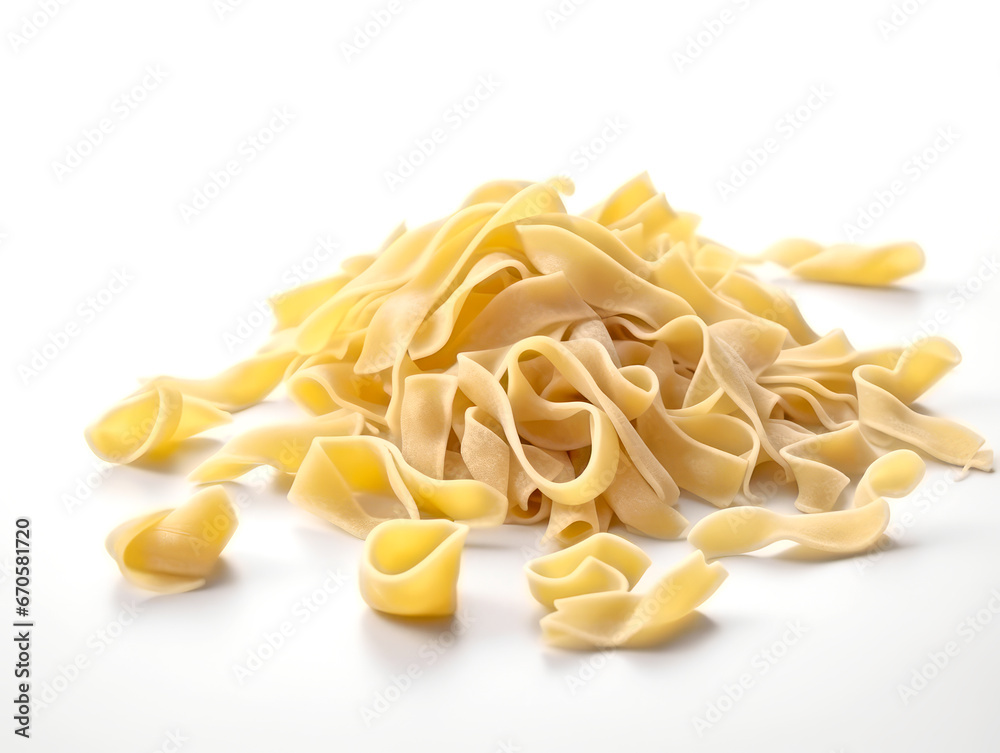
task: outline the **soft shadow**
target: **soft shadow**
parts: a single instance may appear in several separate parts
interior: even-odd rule
[[[749,553],[737,556],[762,560],[777,560],[795,562],[830,562],[853,559],[887,551],[909,548],[911,546],[905,542],[895,540],[887,535],[882,535],[873,545],[863,551],[842,553],[817,550],[801,544],[795,544],[774,554],[754,557],[754,553]]]
[[[719,629],[718,624],[697,610],[671,623],[666,633],[659,635],[652,642],[624,647],[602,647],[568,648],[557,646],[550,647],[544,654],[544,660],[555,668],[560,668],[568,662],[577,663],[581,654],[606,653],[615,653],[647,655],[652,654],[666,654],[677,651],[686,651],[703,641]]]
[[[141,601],[136,596],[142,596],[141,603],[150,604],[157,603],[164,600],[181,602],[188,598],[201,598],[197,595],[201,592],[215,590],[222,591],[239,579],[237,568],[224,559],[220,559],[207,578],[203,586],[199,588],[179,593],[159,593],[140,588],[121,577],[113,590],[113,599],[112,606],[118,607],[124,602]]]
[[[167,445],[132,462],[132,466],[151,472],[163,474],[176,474],[181,473],[185,475],[194,467],[198,465],[209,456],[217,451],[223,444],[222,440],[206,437],[195,437],[181,442]]]

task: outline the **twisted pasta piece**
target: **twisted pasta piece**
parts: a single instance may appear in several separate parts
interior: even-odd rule
[[[629,591],[605,591],[557,599],[554,603],[556,610],[542,618],[541,625],[545,640],[552,645],[574,649],[622,647],[645,647],[664,641],[684,625],[683,620],[716,591],[728,575],[719,563],[707,564],[701,552],[694,552],[667,573],[645,595]]]
[[[590,593],[631,590],[650,565],[651,560],[640,548],[620,537],[611,534],[599,532],[566,549],[534,559],[524,566],[530,590],[535,599],[548,608],[554,608],[554,600]]]
[[[365,602],[375,610],[390,614],[413,617],[446,616],[454,613],[457,605],[457,584],[462,550],[469,528],[446,520],[390,520],[375,526],[366,540],[359,575],[360,590]]]
[[[815,550],[844,554],[862,552],[873,546],[888,526],[890,511],[886,496],[901,497],[913,491],[923,477],[924,463],[913,451],[897,450],[879,458],[869,466],[856,491],[853,508],[803,516],[783,515],[761,507],[743,507],[717,511],[698,522],[689,533],[688,540],[709,558],[714,558],[750,552],[782,540],[789,540]]]
[[[140,587],[162,593],[177,593],[196,589],[203,585],[238,526],[236,513],[224,488],[220,486],[210,486],[198,492],[179,507],[144,515],[124,523],[109,534],[105,545],[127,580]]]
[[[197,484],[232,480],[262,464],[293,476],[288,499],[367,542],[362,590],[374,608],[397,614],[443,614],[454,609],[458,556],[467,527],[545,524],[545,538],[569,549],[530,562],[529,579],[536,598],[556,610],[541,623],[547,639],[566,646],[643,646],[667,637],[720,584],[725,572],[695,553],[648,595],[631,592],[649,559],[607,531],[617,524],[641,535],[676,540],[688,529],[681,492],[720,508],[693,527],[688,538],[710,558],[752,550],[785,538],[825,552],[862,552],[884,532],[890,512],[885,497],[906,494],[920,478],[923,463],[907,446],[964,469],[991,469],[993,457],[986,440],[958,423],[920,411],[914,403],[960,361],[957,349],[940,337],[909,346],[857,351],[842,331],[814,332],[789,294],[748,271],[755,263],[774,262],[805,279],[870,286],[888,284],[920,269],[925,258],[918,245],[903,243],[873,248],[789,240],[749,258],[699,234],[699,217],[675,210],[643,173],[579,216],[568,213],[561,199],[574,191],[570,181],[494,181],[473,190],[454,214],[410,230],[400,225],[375,253],[345,260],[340,272],[271,298],[276,328],[259,352],[211,379],[154,378],[101,417],[85,434],[97,455],[124,464],[176,449],[184,440],[231,420],[229,414],[261,402],[280,386],[310,417],[236,435],[190,473]],[[127,578],[163,588],[141,561],[152,517],[115,536]],[[759,506],[779,482],[794,487],[799,516],[778,515]],[[852,509],[836,509],[845,488],[860,478]],[[767,482],[763,471],[777,468],[779,481]],[[209,566],[195,556],[192,572]]]

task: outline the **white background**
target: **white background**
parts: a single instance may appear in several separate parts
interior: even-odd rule
[[[664,3],[593,0],[578,7],[517,0],[492,4],[403,0],[387,25],[355,55],[343,47],[384,3],[248,2],[221,16],[213,1],[68,3],[46,18],[45,3],[10,0],[0,13],[0,264],[0,317],[4,321],[1,615],[12,617],[11,555],[15,517],[33,520],[33,692],[48,703],[34,714],[31,741],[15,738],[9,702],[0,733],[1,749],[147,751],[186,751],[362,750],[523,751],[602,750],[821,751],[998,750],[1000,622],[988,609],[999,584],[997,478],[979,472],[958,483],[933,463],[922,491],[894,505],[898,524],[882,557],[813,562],[757,555],[726,560],[731,578],[706,605],[695,629],[663,649],[601,656],[545,648],[520,568],[539,530],[505,529],[472,535],[463,562],[460,593],[469,624],[404,625],[367,611],[353,578],[361,543],[288,505],[283,490],[258,474],[239,488],[243,521],[212,587],[176,597],[152,597],[125,584],[102,547],[105,533],[126,517],[177,503],[192,491],[182,476],[236,427],[200,439],[170,466],[116,469],[100,476],[81,429],[146,375],[209,375],[254,350],[269,328],[253,315],[268,293],[336,270],[335,259],[318,263],[317,238],[333,238],[344,255],[370,251],[404,218],[414,225],[454,210],[471,187],[497,177],[543,179],[568,170],[579,186],[569,208],[580,210],[645,168],[676,207],[701,213],[705,234],[749,253],[787,235],[843,241],[862,210],[897,180],[901,191],[863,234],[866,244],[913,237],[928,251],[927,271],[887,291],[788,283],[818,332],[842,326],[858,347],[901,342],[937,326],[964,351],[964,364],[923,402],[927,408],[968,422],[994,441],[999,433],[996,263],[1000,110],[996,100],[998,4],[983,0],[899,4],[914,12],[894,16],[890,1]],[[233,158],[241,170],[206,209],[186,223],[180,208]],[[958,654],[907,704],[898,689],[951,640]],[[286,620],[295,632],[242,684],[233,670]],[[444,142],[393,191],[386,175],[438,126]],[[286,108],[293,120],[265,149],[248,153],[244,140],[268,124],[273,108]],[[721,186],[768,137],[773,150],[734,193]],[[690,549],[684,541],[648,544],[656,575]],[[75,334],[33,377],[21,369],[68,326]],[[751,684],[707,730],[695,727],[746,673]],[[291,412],[278,398],[239,417],[237,427]],[[157,65],[165,75],[132,110],[122,101]],[[13,694],[13,641],[2,639],[3,699]],[[457,111],[482,76],[496,84],[466,117]],[[97,312],[91,302],[122,270],[131,281]],[[95,149],[78,144],[104,117],[111,125]],[[364,716],[382,694],[394,702],[368,725]],[[412,663],[418,675],[402,693],[389,690]],[[79,148],[90,153],[69,173],[56,167]],[[323,591],[328,572],[340,570],[345,582],[330,596]],[[682,512],[696,520],[708,507],[683,499]],[[118,613],[133,602],[140,615],[123,626]],[[981,632],[958,632],[981,609]],[[314,612],[305,604],[317,588],[327,602]],[[805,633],[791,644],[786,624],[801,623]]]

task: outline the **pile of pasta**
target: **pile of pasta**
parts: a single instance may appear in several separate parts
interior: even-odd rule
[[[862,285],[887,285],[923,267],[923,252],[911,243],[870,248],[789,240],[749,258],[699,235],[696,215],[675,211],[643,173],[579,216],[566,212],[561,196],[573,193],[570,181],[488,183],[475,190],[456,213],[415,230],[397,229],[378,253],[346,259],[339,274],[300,286],[273,299],[274,332],[256,355],[209,379],[152,378],[87,429],[87,441],[99,457],[121,464],[172,451],[186,439],[230,421],[231,414],[261,402],[280,386],[308,415],[300,421],[254,428],[231,439],[189,474],[196,484],[221,484],[264,464],[293,477],[288,499],[357,537],[366,538],[382,524],[394,527],[366,550],[367,581],[409,577],[447,590],[458,571],[434,559],[458,556],[466,527],[545,524],[545,538],[572,552],[559,577],[590,585],[543,601],[551,610],[546,633],[555,643],[594,645],[626,645],[654,621],[662,627],[686,615],[717,587],[725,571],[708,560],[789,540],[824,551],[861,552],[875,543],[889,522],[888,496],[906,495],[922,477],[923,461],[912,450],[962,468],[991,469],[993,454],[982,437],[952,420],[915,411],[912,404],[960,361],[959,352],[947,340],[931,337],[907,346],[857,351],[839,329],[820,336],[811,329],[786,291],[753,275],[751,265],[773,261],[803,279]],[[235,528],[235,514],[214,494],[188,508],[189,526],[169,526],[161,513],[117,532],[108,545],[126,575],[141,571],[143,587],[179,591],[203,583],[207,550],[217,556]],[[587,549],[617,526],[654,539],[688,538],[700,551],[667,578],[674,584],[653,606],[632,591],[636,578],[615,568],[614,545]],[[766,510],[759,489],[793,484],[800,516]],[[682,492],[718,508],[691,528],[678,506]],[[419,598],[395,582],[408,605],[401,613],[420,613]],[[858,483],[852,504],[840,503],[850,483]],[[435,610],[453,603],[438,593]]]

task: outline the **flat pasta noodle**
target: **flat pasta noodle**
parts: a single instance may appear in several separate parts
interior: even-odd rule
[[[983,437],[955,421],[926,413],[916,402],[961,361],[957,350],[943,338],[927,338],[909,346],[857,350],[841,329],[819,334],[809,326],[791,295],[750,270],[769,261],[806,280],[873,286],[891,284],[923,267],[924,253],[913,243],[868,247],[791,239],[748,257],[700,234],[698,216],[675,209],[643,172],[579,215],[567,212],[562,197],[573,194],[571,181],[492,181],[472,191],[455,213],[415,228],[397,227],[376,252],[344,260],[338,273],[271,297],[276,328],[256,354],[207,380],[157,376],[99,418],[85,433],[94,452],[111,462],[128,463],[173,452],[188,439],[231,421],[230,414],[260,403],[280,387],[308,417],[234,435],[189,474],[194,483],[224,482],[264,465],[292,477],[288,500],[367,542],[362,591],[374,608],[397,614],[442,614],[454,607],[454,577],[465,529],[505,525],[543,525],[545,539],[564,549],[528,565],[533,592],[554,611],[541,625],[551,643],[575,647],[644,645],[668,638],[725,577],[723,569],[694,554],[666,579],[682,588],[678,598],[632,592],[645,556],[609,532],[617,527],[660,540],[687,537],[709,558],[755,550],[782,539],[841,554],[865,551],[886,529],[890,511],[886,497],[904,494],[919,480],[923,465],[909,447],[964,469],[991,470],[994,455]],[[777,469],[804,515],[780,515],[763,508],[762,475]],[[141,544],[160,521],[154,515],[117,532],[115,552],[132,538]],[[719,508],[691,528],[682,493]],[[165,575],[129,566],[129,580],[163,589]],[[390,594],[409,580],[422,582],[429,601]],[[844,489],[858,481],[854,507],[838,509]]]
[[[537,601],[552,610],[555,600],[579,595],[607,591],[628,591],[634,587],[652,562],[640,548],[623,538],[609,533],[599,532],[565,549],[533,559],[524,566],[530,590]]]
[[[625,647],[640,648],[660,643],[683,628],[685,619],[717,590],[728,574],[719,563],[707,564],[701,552],[694,552],[660,578],[648,592],[640,594],[633,591],[604,591],[557,599],[554,603],[556,610],[541,619],[543,638],[551,645],[572,649],[611,648]]]
[[[698,522],[689,533],[688,540],[711,558],[740,554],[760,549],[778,541],[792,541],[814,550],[842,554],[852,554],[866,551],[875,544],[888,525],[890,512],[886,496],[901,497],[913,491],[923,477],[924,463],[916,453],[908,450],[897,450],[879,458],[870,465],[859,484],[852,508],[803,516],[783,515],[761,507],[743,507],[717,511]]]
[[[224,488],[220,486],[208,486],[176,508],[144,515],[124,523],[111,532],[106,541],[106,549],[116,561],[123,576],[132,583],[145,589],[163,593],[178,593],[196,589],[203,585],[238,526],[236,513]]]
[[[366,540],[358,577],[362,596],[371,609],[390,614],[411,617],[434,617],[454,614],[457,604],[457,584],[462,550],[469,528],[447,520],[390,520],[382,523],[372,530]]]

